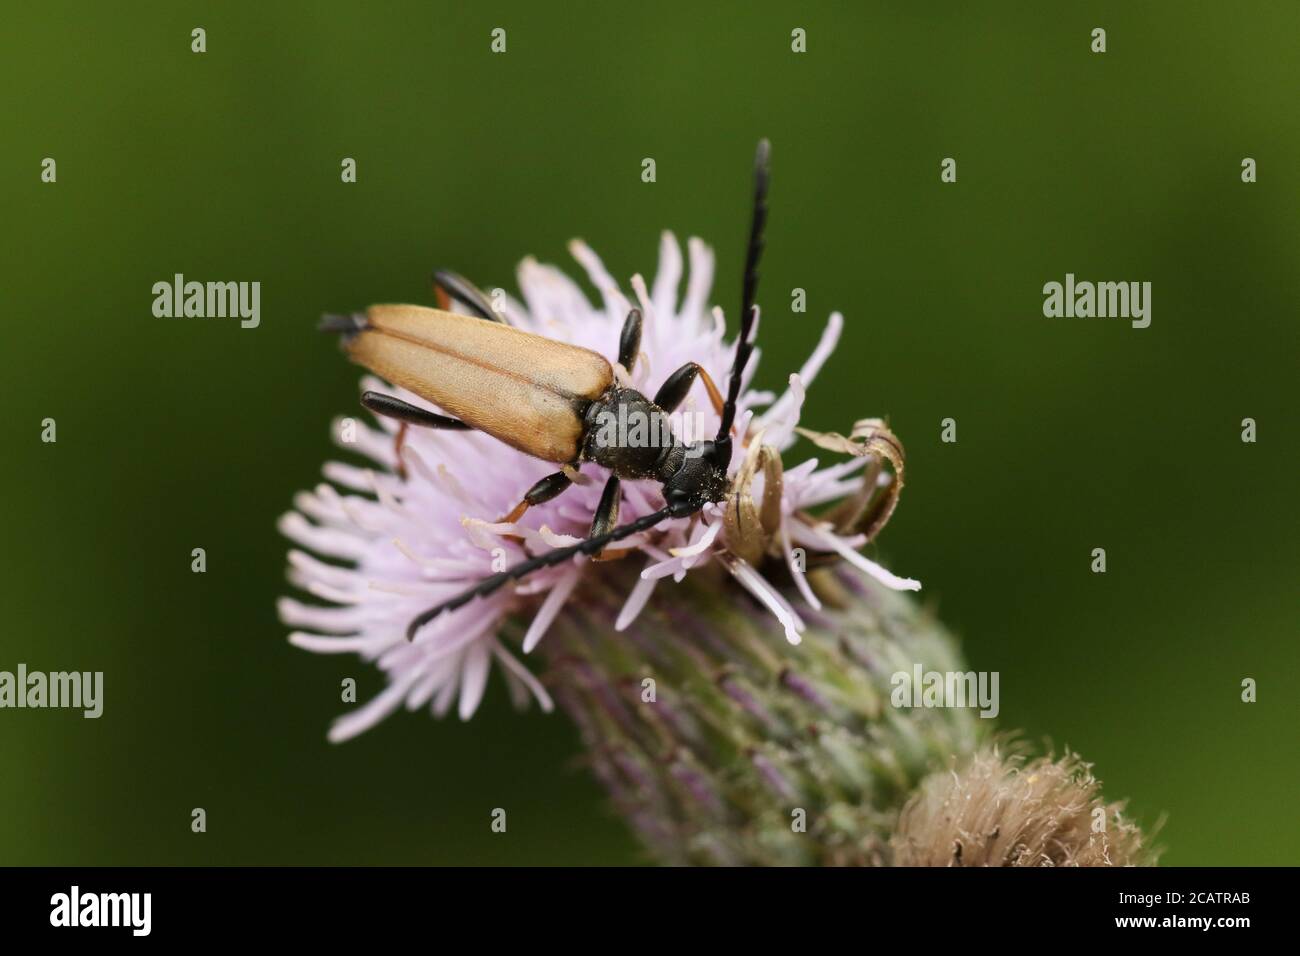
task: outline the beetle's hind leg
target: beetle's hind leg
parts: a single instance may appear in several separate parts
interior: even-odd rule
[[[423,409],[390,395],[368,390],[361,396],[361,404],[376,414],[401,422],[393,442],[398,474],[405,479],[406,474],[401,455],[409,425],[448,430],[473,430],[471,426],[462,421]]]
[[[450,270],[437,270],[432,274],[439,307],[449,312],[452,299],[464,304],[473,313],[484,320],[507,324],[506,320],[494,307],[489,297],[480,289],[466,278]]]
[[[473,430],[471,426],[460,420],[432,412],[386,394],[367,390],[361,397],[362,405],[377,414],[392,418],[405,424],[410,424],[437,429],[456,430]]]

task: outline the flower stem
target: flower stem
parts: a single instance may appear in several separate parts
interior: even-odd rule
[[[890,676],[920,663],[925,670],[964,671],[954,641],[931,615],[909,598],[849,573],[818,571],[809,575],[823,602],[822,611],[803,610],[807,625],[801,645],[791,647],[769,615],[715,568],[694,570],[681,583],[660,582],[654,598],[625,632],[610,633],[608,626],[635,580],[636,568],[611,566],[608,573],[593,577],[546,640],[549,685],[581,731],[590,766],[654,859],[667,864],[782,865],[880,864],[890,862],[889,843],[900,809],[925,775],[974,750],[986,736],[973,711],[963,708],[894,708],[890,702]]]

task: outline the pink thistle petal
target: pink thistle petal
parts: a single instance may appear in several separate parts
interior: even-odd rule
[[[476,711],[485,691],[491,660],[488,646],[481,642],[470,645],[467,651],[463,670],[458,712],[462,721],[470,719]]]
[[[523,639],[522,646],[524,653],[530,653],[541,639],[562,608],[580,579],[582,571],[581,567],[577,567],[560,579],[552,588],[532,621]]]
[[[655,579],[646,578],[641,576],[630,593],[615,622],[615,631],[623,631],[636,619],[644,608],[654,590],[657,583]]]

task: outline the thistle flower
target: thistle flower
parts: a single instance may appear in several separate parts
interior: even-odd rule
[[[343,445],[370,459],[371,468],[331,461],[323,470],[328,482],[298,496],[279,529],[300,548],[289,552],[289,581],[327,606],[284,597],[278,607],[294,645],[319,653],[355,653],[378,664],[389,680],[383,692],[333,725],[329,739],[341,742],[369,728],[402,706],[470,718],[480,704],[493,662],[497,663],[517,706],[535,699],[544,711],[553,708],[550,694],[513,651],[529,653],[603,572],[602,564],[582,561],[541,571],[519,584],[444,614],[407,642],[405,625],[420,612],[516,560],[584,538],[608,472],[586,465],[586,481],[556,500],[533,507],[517,523],[499,520],[550,467],[480,433],[411,429],[398,462],[392,422],[381,419],[376,427],[348,419],[335,423]],[[848,438],[804,432],[821,446],[853,454],[849,460],[821,468],[815,459],[783,471],[778,454],[794,442],[805,392],[837,345],[843,318],[834,313],[814,351],[780,396],[749,389],[758,356],[749,363],[738,404],[737,433],[749,437],[749,452],[732,462],[732,474],[743,477],[735,511],[717,505],[621,542],[626,561],[644,562],[603,629],[624,632],[653,600],[674,601],[658,584],[720,565],[774,617],[790,645],[800,643],[807,614],[823,606],[802,567],[809,552],[836,555],[888,589],[916,590],[920,583],[888,572],[857,550],[884,524],[901,488],[901,455],[883,423],[867,421]],[[688,241],[690,274],[679,300],[684,261],[675,238],[665,232],[653,286],[634,275],[629,299],[588,246],[576,240],[569,249],[601,296],[595,306],[575,282],[556,268],[526,258],[518,270],[522,303],[502,294],[500,310],[514,326],[606,354],[614,350],[622,322],[634,302],[645,315],[641,351],[629,384],[651,394],[660,379],[687,361],[696,361],[720,381],[732,360],[721,309],[707,309],[713,271],[713,253],[698,239]],[[772,584],[751,544],[742,545],[736,524],[762,518],[797,594]],[[664,506],[658,491],[651,483],[625,482],[621,521],[632,521]],[[683,417],[705,430],[716,428],[718,420],[709,404],[690,397]],[[838,521],[810,517],[808,510],[844,499]],[[420,398],[369,378],[362,382],[423,406]],[[510,635],[512,614],[530,617],[522,635]]]
[[[503,521],[528,487],[554,469],[478,432],[412,429],[398,454],[393,423],[336,422],[339,443],[369,459],[369,467],[333,462],[323,469],[327,482],[298,495],[280,530],[300,547],[289,552],[289,580],[320,603],[283,598],[278,608],[296,646],[319,653],[355,653],[378,664],[389,680],[386,689],[330,729],[334,742],[361,733],[401,707],[473,716],[495,662],[516,705],[553,709],[552,695],[579,727],[589,765],[654,858],[667,863],[758,864],[949,865],[959,845],[962,862],[1015,864],[1149,862],[1138,831],[1097,796],[1095,783],[1078,762],[1039,761],[1023,769],[979,752],[992,733],[969,709],[892,706],[892,676],[902,670],[965,671],[955,643],[934,618],[902,593],[919,587],[859,553],[889,519],[903,482],[903,449],[881,420],[861,419],[847,436],[807,431],[798,425],[805,391],[835,348],[843,321],[834,313],[813,353],[779,396],[749,389],[758,355],[746,367],[735,426],[744,450],[731,462],[732,493],[720,504],[620,541],[618,560],[559,564],[434,618],[407,642],[407,622],[495,571],[586,536],[607,472],[584,465],[585,481],[513,521]],[[500,294],[498,310],[517,327],[609,355],[633,302],[645,316],[636,371],[614,367],[620,380],[644,392],[690,360],[718,379],[733,362],[720,309],[707,310],[713,255],[700,240],[689,241],[690,276],[679,302],[684,262],[675,239],[665,233],[653,286],[634,276],[627,296],[582,242],[570,246],[601,298],[595,306],[563,272],[528,259],[518,269],[522,303]],[[626,482],[620,520],[629,523],[664,506],[656,484]],[[786,469],[781,456],[798,434],[847,459],[824,467],[814,459]],[[689,398],[684,410],[696,436],[714,432],[719,422],[710,404]],[[1100,838],[1084,827],[1101,805],[1114,827]],[[362,384],[420,406],[420,398],[367,377]],[[541,681],[518,657],[537,648],[544,663]]]

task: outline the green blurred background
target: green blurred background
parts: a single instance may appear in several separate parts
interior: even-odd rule
[[[329,420],[355,408],[357,374],[312,327],[320,313],[385,301],[430,301],[426,277],[436,264],[512,289],[515,262],[526,254],[567,265],[567,239],[585,237],[619,278],[654,270],[660,229],[706,238],[720,257],[716,300],[734,315],[753,145],[764,134],[775,149],[760,387],[778,387],[812,347],[830,310],[846,314],[844,341],[811,393],[804,424],[839,431],[863,415],[887,414],[909,450],[908,491],[878,550],[898,572],[918,576],[975,668],[1001,671],[1001,725],[1078,749],[1146,824],[1165,814],[1166,864],[1297,863],[1295,413],[1300,189],[1297,185],[1297,3],[883,4],[163,3],[117,7],[52,3],[8,10],[0,47],[3,211],[3,622],[0,668],[104,670],[105,716],[94,722],[67,711],[0,711],[0,863],[634,863],[641,855],[574,758],[578,741],[563,716],[515,715],[497,678],[471,725],[403,713],[343,747],[325,743],[341,677],[356,676],[365,700],[381,683],[367,664],[291,649],[274,613],[287,551],[274,522],[330,456]],[[261,281],[262,327],[247,332],[232,320],[155,320],[150,286],[179,272],[196,279]],[[1041,286],[1065,276],[1153,282],[1153,324],[1043,318]],[[490,833],[489,810],[509,809],[509,835]],[[341,158],[358,159],[359,183],[340,184]],[[1107,548],[1109,573],[1089,573],[1091,548]],[[190,833],[190,808],[207,809],[208,834]],[[808,314],[789,313],[793,287],[808,289]],[[939,161],[957,158],[958,183],[940,184]],[[508,30],[508,53],[489,53],[490,30]],[[191,548],[207,548],[208,573],[190,573]],[[1108,29],[1108,53],[1089,52],[1094,26]],[[1239,702],[1243,677],[1259,681],[1258,703]],[[58,160],[58,184],[38,181],[45,156]],[[1239,181],[1244,156],[1258,160],[1259,183]],[[958,420],[958,443],[939,442],[942,418]],[[58,444],[41,444],[40,421],[57,419]],[[1258,420],[1258,444],[1239,441],[1245,416]],[[206,28],[208,53],[189,52],[193,27]],[[792,28],[807,30],[808,53],[790,52]],[[657,159],[657,183],[639,180],[645,156]]]

